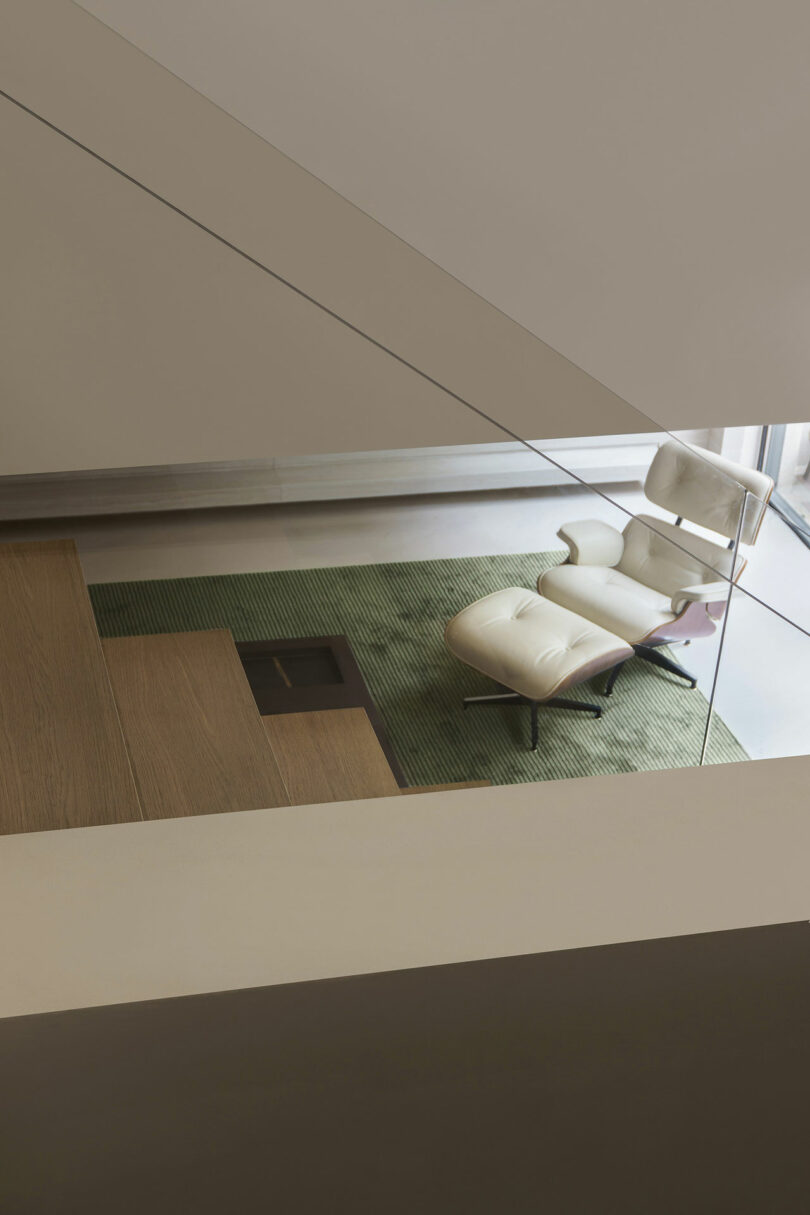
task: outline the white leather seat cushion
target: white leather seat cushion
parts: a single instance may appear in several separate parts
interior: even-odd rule
[[[547,571],[538,578],[538,588],[542,596],[592,621],[631,644],[639,642],[654,630],[674,619],[670,596],[645,585],[616,569],[602,566],[586,566],[563,564]]]
[[[457,614],[446,626],[445,640],[452,653],[464,662],[509,688],[533,700],[546,700],[565,688],[600,672],[631,656],[633,650],[618,637],[586,619],[581,618],[560,605],[523,588],[511,587],[496,592],[474,603]]]

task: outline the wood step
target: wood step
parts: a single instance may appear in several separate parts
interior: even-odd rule
[[[143,817],[91,607],[74,541],[66,540],[0,545],[0,834],[139,821]]]
[[[290,805],[290,799],[229,631],[224,629],[109,639],[102,643],[143,807],[144,818],[159,819]]]
[[[481,781],[459,782],[431,785],[406,787],[401,789],[400,793],[404,795],[451,791],[474,788],[491,787],[491,781],[487,780],[479,780]]]
[[[364,708],[357,707],[270,715],[261,718],[294,805],[299,805],[399,795],[400,789]]]

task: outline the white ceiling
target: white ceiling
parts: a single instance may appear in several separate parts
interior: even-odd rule
[[[84,0],[84,7],[639,408],[661,420],[682,401],[738,400],[747,417],[759,401],[783,420],[806,418],[810,365],[810,155],[810,7],[805,0],[684,0],[677,5],[634,0],[499,0],[498,5],[477,0],[272,0]]]

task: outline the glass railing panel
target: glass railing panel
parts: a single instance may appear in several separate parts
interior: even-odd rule
[[[720,625],[733,571],[739,568],[725,538],[702,528],[679,526],[645,498],[642,485],[661,438],[651,434],[625,437],[616,466],[617,475],[622,462],[635,457],[642,467],[623,467],[628,480],[605,479],[604,463],[597,475],[602,483],[588,484],[590,472],[583,461],[576,468],[576,489],[568,485],[569,505],[582,512],[564,521],[562,537],[574,540],[573,548],[563,551],[569,566],[540,580],[540,592],[621,637],[633,646],[633,657],[623,666],[610,696],[611,745],[631,769],[688,765],[701,763],[717,651],[714,646],[701,650],[704,639],[714,637]],[[586,518],[610,523],[617,540],[615,551],[588,551],[588,542],[577,552],[577,525]],[[742,506],[740,487],[720,474],[719,484]],[[733,504],[726,513],[725,529],[737,533]],[[607,679],[592,681],[600,696],[605,696]],[[744,758],[744,752],[731,746],[727,758]],[[562,457],[559,448],[553,455],[558,465]]]
[[[686,530],[724,548],[735,541],[738,509],[745,487],[737,477],[742,477],[748,486],[741,543],[747,548],[755,544],[766,517],[770,480],[744,463],[728,471],[729,458],[722,453],[700,446],[695,440],[714,442],[711,432],[674,435],[659,429],[640,434],[610,437],[608,443],[595,438],[587,460],[577,458],[577,452],[539,440],[531,441],[532,448],[569,471],[582,483],[615,502],[630,515],[643,515],[653,528],[659,518],[665,523],[683,523]],[[638,467],[637,491],[632,497],[610,482],[610,461],[620,470],[622,457]],[[721,574],[722,556],[715,568]]]
[[[806,691],[810,685],[810,635],[735,589],[732,596],[719,664],[705,757],[705,763],[722,763],[728,759],[732,736],[750,759],[768,759],[807,754],[810,749],[810,699]],[[810,593],[810,568],[801,575],[806,595]],[[713,639],[707,648],[714,651],[711,661],[716,661],[720,639]]]
[[[796,530],[800,536],[810,543],[810,422],[777,425],[771,424],[765,427],[763,459],[765,471],[771,475],[775,482],[774,506]]]
[[[100,629],[105,636],[229,628],[254,682],[260,713],[364,708],[399,782],[406,787],[482,782],[508,784],[698,764],[705,732],[711,672],[705,662],[695,673],[675,646],[655,646],[655,653],[699,678],[695,691],[684,676],[636,656],[602,603],[599,587],[580,606],[553,592],[554,576],[571,570],[567,536],[585,562],[614,562],[629,525],[642,549],[649,535],[659,552],[682,556],[681,547],[633,518],[648,451],[622,456],[624,481],[598,491],[521,444],[505,443],[494,425],[491,444],[379,453],[319,455],[277,470],[289,499],[296,485],[308,501],[274,503],[218,514],[212,523],[219,542],[240,550],[242,569],[193,577],[126,581],[90,587]],[[483,601],[493,607],[492,619],[474,620],[462,646],[444,636],[448,623]],[[575,526],[584,520],[596,531],[596,553],[588,552]],[[259,662],[252,646],[297,643]],[[315,502],[301,485],[317,476],[324,498]],[[340,686],[342,662],[352,665],[353,693]],[[130,528],[131,546],[141,525],[144,547],[150,544],[150,521]],[[668,608],[669,599],[642,585],[641,594]],[[532,750],[532,699],[537,700],[537,750]],[[547,703],[553,699],[594,706],[590,711]],[[610,674],[625,658],[611,695],[606,695]],[[333,656],[321,638],[344,639]],[[603,573],[610,582],[618,574],[609,565]],[[361,796],[361,790],[348,786],[344,796]]]

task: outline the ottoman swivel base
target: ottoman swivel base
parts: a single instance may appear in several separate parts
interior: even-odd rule
[[[531,709],[531,750],[537,750],[539,706],[545,706],[590,713],[597,718],[603,714],[600,705],[565,699],[557,694],[601,672],[617,666],[633,655],[633,648],[622,639],[556,603],[524,588],[510,587],[487,596],[459,612],[447,625],[444,639],[451,652],[463,662],[496,681],[503,690],[494,694],[464,698],[464,705],[500,706],[506,704],[527,704]]]
[[[538,748],[538,711],[541,706],[591,713],[597,719],[602,716],[603,708],[595,703],[570,700],[565,698],[555,697],[542,701],[532,700],[518,693],[505,690],[503,693],[465,697],[462,706],[464,710],[471,705],[486,707],[491,706],[495,707],[505,704],[528,704],[531,710],[531,750],[535,752]]]

